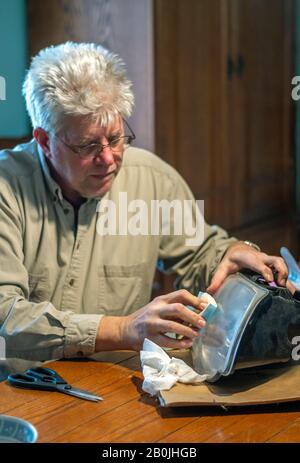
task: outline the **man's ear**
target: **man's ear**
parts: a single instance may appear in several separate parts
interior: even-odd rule
[[[49,137],[46,131],[43,129],[39,127],[34,129],[33,134],[34,138],[41,148],[46,157],[49,158],[51,157],[50,145],[49,141]]]

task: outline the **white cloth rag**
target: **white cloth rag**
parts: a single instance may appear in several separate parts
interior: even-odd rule
[[[199,375],[181,359],[173,358],[175,357],[170,358],[168,354],[160,347],[149,339],[145,338],[143,345],[143,349],[140,353],[140,357],[143,370],[144,379],[142,387],[143,390],[153,396],[158,394],[159,391],[171,389],[176,382],[196,384],[201,383],[207,379],[208,375]]]

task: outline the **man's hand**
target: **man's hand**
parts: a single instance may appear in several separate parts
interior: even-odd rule
[[[169,347],[178,349],[191,347],[193,340],[199,335],[199,329],[205,325],[205,321],[200,315],[201,310],[208,304],[185,290],[179,290],[168,294],[156,297],[154,300],[134,313],[124,317],[104,317],[100,323],[98,338],[96,342],[96,351],[102,350],[127,349],[140,350],[146,337],[162,347]],[[174,333],[184,337],[181,339],[169,338],[165,333]],[[185,306],[190,305],[200,312],[193,312]]]
[[[237,242],[230,246],[227,251],[218,267],[209,287],[207,288],[207,292],[214,294],[221,285],[228,275],[235,273],[242,269],[249,269],[261,274],[265,280],[270,282],[274,280],[274,273],[275,275],[275,280],[279,286],[285,286],[288,275],[288,270],[284,261],[281,257],[271,256],[257,250],[242,242]]]
[[[287,280],[286,285],[287,289],[293,294],[294,294],[297,288],[293,285],[291,281]]]

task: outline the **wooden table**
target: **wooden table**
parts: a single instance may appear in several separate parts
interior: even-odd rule
[[[218,443],[231,442],[300,442],[300,402],[264,406],[231,408],[227,411],[217,407],[160,408],[158,401],[142,391],[141,387],[143,378],[140,369],[139,355],[131,352],[112,352],[99,354],[97,361],[62,361],[52,362],[46,365],[54,369],[74,386],[102,395],[105,401],[97,403],[81,400],[62,393],[19,389],[9,386],[5,380],[0,385],[0,413],[16,416],[28,420],[36,426],[39,434],[38,442],[56,442],[69,443],[73,442],[138,443],[172,443],[185,442],[189,443],[202,442]]]

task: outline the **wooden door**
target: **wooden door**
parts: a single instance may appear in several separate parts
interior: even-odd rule
[[[229,136],[235,168],[231,175],[234,186],[234,218],[231,226],[241,229],[246,226],[260,223],[276,217],[286,217],[291,214],[293,203],[294,179],[293,174],[294,156],[292,142],[292,114],[291,81],[293,73],[292,63],[293,5],[292,0],[230,0],[230,16],[231,56],[235,67],[230,90]]]
[[[294,163],[291,82],[293,71],[293,0],[167,0],[155,0],[155,14],[156,146],[156,151],[177,168],[190,185],[197,199],[204,199],[206,220],[223,226],[230,231],[242,236],[244,232],[257,237],[254,227],[268,221],[273,234],[274,223],[281,217],[280,233],[292,214],[294,185],[293,168]]]
[[[227,156],[228,131],[227,126],[227,90],[226,61],[228,42],[228,6],[226,1],[214,0],[155,0],[155,41],[156,121],[156,152],[178,169],[190,186],[196,198],[205,200],[205,219],[210,222],[217,220],[227,227],[231,221],[231,206],[225,199],[225,190],[231,188],[229,178],[231,169]]]
[[[231,233],[241,239],[249,239],[259,244],[267,253],[278,254],[281,245],[286,245],[298,256],[297,235],[293,218],[294,186],[293,168],[294,164],[292,102],[290,94],[293,71],[293,0],[155,0],[155,62],[156,102],[155,110],[156,130],[156,150],[158,154],[174,165],[187,181],[197,199],[205,199],[205,220],[224,226]],[[171,289],[170,279],[163,278],[161,282],[162,292]]]

